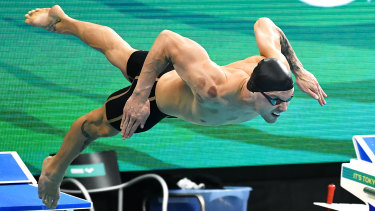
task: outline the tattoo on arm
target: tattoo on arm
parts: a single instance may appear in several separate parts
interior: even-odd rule
[[[295,75],[297,71],[303,67],[302,64],[297,57],[287,38],[280,28],[278,28],[278,30],[280,37],[281,52],[285,57],[287,60],[291,70]]]
[[[85,125],[87,122],[87,120],[86,120],[82,123],[81,127],[81,131],[84,137],[85,135],[86,139],[85,139],[82,147],[80,151],[81,153],[93,140],[94,142],[94,139],[90,137],[90,136],[87,132],[86,130],[85,132]]]

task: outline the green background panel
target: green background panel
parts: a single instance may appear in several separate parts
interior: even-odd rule
[[[121,171],[134,171],[160,169],[293,164],[302,163],[344,162],[355,156],[351,140],[353,135],[374,134],[375,80],[374,68],[375,58],[375,10],[373,1],[358,0],[344,6],[328,8],[310,6],[298,0],[234,1],[203,0],[175,1],[171,0],[157,1],[124,1],[106,0],[76,1],[71,0],[53,1],[0,1],[0,81],[0,151],[17,151],[34,174],[39,174],[43,158],[59,149],[64,136],[75,119],[102,105],[111,93],[129,84],[118,70],[110,64],[102,54],[88,47],[75,37],[52,33],[24,24],[24,13],[34,8],[50,7],[58,3],[70,17],[111,27],[131,45],[137,49],[149,50],[156,36],[164,29],[173,30],[200,43],[208,52],[212,60],[221,66],[259,53],[253,33],[253,25],[259,17],[269,17],[283,30],[305,68],[315,74],[328,96],[326,106],[322,107],[307,95],[296,89],[295,96],[288,109],[275,124],[268,124],[260,118],[241,124],[213,127],[206,127],[192,124],[176,119],[165,119],[147,133],[138,134],[123,142],[120,136],[98,139],[84,151],[89,152],[113,149],[117,152]]]

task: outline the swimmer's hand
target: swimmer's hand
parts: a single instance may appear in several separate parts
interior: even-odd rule
[[[300,89],[304,92],[308,94],[315,99],[318,100],[319,104],[322,106],[326,104],[325,97],[327,97],[326,93],[322,89],[314,75],[308,71],[304,69],[300,69],[300,70],[297,75],[296,73],[295,75],[296,79],[296,83]]]
[[[143,128],[147,119],[150,114],[150,103],[148,99],[144,100],[140,97],[136,95],[133,92],[133,94],[127,101],[125,105],[123,110],[123,114],[120,126],[122,139],[130,138],[139,126]]]

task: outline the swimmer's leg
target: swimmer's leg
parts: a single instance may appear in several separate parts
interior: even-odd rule
[[[119,131],[115,129],[108,123],[105,107],[104,106],[81,117],[74,122],[66,135],[60,148],[57,154],[53,157],[49,156],[43,162],[41,175],[38,182],[38,188],[39,196],[48,208],[56,208],[60,191],[59,187],[67,169],[70,164],[91,142],[100,137],[106,137],[113,136],[119,133]]]
[[[126,71],[126,67],[128,59],[135,50],[113,30],[106,26],[98,25],[93,23],[80,21],[72,18],[65,14],[61,7],[56,5],[51,8],[36,9],[28,12],[25,16],[25,23],[36,27],[40,27],[50,31],[57,32],[57,33],[74,35],[93,48],[103,53],[112,64],[120,69],[126,78],[128,78]]]

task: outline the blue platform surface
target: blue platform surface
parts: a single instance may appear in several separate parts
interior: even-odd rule
[[[41,200],[38,196],[38,188],[35,186],[27,184],[13,184],[11,185],[0,185],[0,210],[4,211],[9,210],[15,211],[16,210],[48,210]],[[55,209],[72,209],[89,208],[91,207],[91,203],[87,201],[62,193],[61,192],[60,199],[58,205]]]
[[[13,210],[11,211],[24,210],[48,210],[41,200],[38,196],[38,189],[36,181],[20,157],[17,152],[0,152],[0,210],[3,211]],[[64,193],[60,193],[60,198],[56,209],[77,209],[90,208],[92,203]]]
[[[26,182],[30,182],[30,180],[21,167],[21,164],[18,163],[13,153],[9,152],[10,153],[1,153],[0,156],[0,184],[3,183],[11,183]]]
[[[375,154],[375,136],[371,136],[367,137],[363,137],[363,139],[374,154]]]

